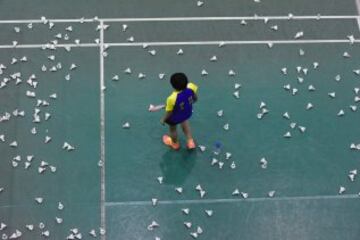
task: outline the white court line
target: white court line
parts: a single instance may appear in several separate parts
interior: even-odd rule
[[[98,22],[103,21],[103,23],[112,22],[148,22],[175,21],[224,21],[247,20],[290,20],[288,19],[297,20],[314,20],[323,19],[327,20],[334,19],[356,19],[359,17],[356,15],[323,15],[325,16],[317,15],[295,15],[290,18],[287,16],[239,16],[217,17],[170,17],[136,18],[100,18],[96,19],[92,18],[88,18],[80,19],[82,18],[74,19],[46,19],[50,22],[57,23],[67,23]],[[39,23],[43,23],[43,21],[39,19],[19,19],[15,20],[0,20],[0,24],[12,24]]]
[[[163,205],[186,204],[206,204],[227,203],[250,202],[254,202],[277,201],[293,201],[316,200],[332,200],[355,199],[359,199],[360,201],[360,196],[357,194],[348,194],[344,195],[338,195],[308,196],[286,197],[276,197],[272,198],[268,197],[258,198],[250,198],[246,199],[240,198],[216,199],[205,199],[183,200],[168,200],[158,201],[158,205]],[[145,206],[152,205],[152,201],[129,201],[125,202],[105,202],[106,207],[119,206]]]
[[[106,230],[106,209],[105,204],[106,200],[105,185],[105,102],[104,89],[105,85],[104,78],[104,55],[103,57],[104,49],[104,31],[103,27],[104,25],[103,21],[100,21],[100,47],[99,51],[100,61],[100,87],[99,85],[100,91],[100,160],[102,164],[100,172],[100,201],[101,228]],[[105,234],[101,236],[101,240],[106,240],[106,231]]]
[[[355,0],[355,3],[357,8],[358,16],[357,21],[359,30],[360,32],[360,0]]]
[[[275,45],[278,44],[304,44],[327,43],[350,43],[349,39],[311,39],[307,40],[254,40],[232,41],[198,41],[166,42],[143,42],[121,43],[106,43],[107,46],[112,47],[137,47],[146,45],[151,46],[167,46],[188,45],[218,45],[221,43],[227,45],[250,45],[263,44],[267,44],[271,43]],[[355,40],[354,43],[359,43],[360,40]]]
[[[325,43],[329,44],[336,43],[350,43],[349,39],[310,39],[308,40],[251,40],[229,41],[198,41],[160,42],[129,42],[111,43],[107,43],[103,42],[103,45],[110,47],[143,47],[144,45],[151,46],[182,46],[190,45],[188,46],[205,45],[217,45],[221,44],[230,45],[263,45],[271,43],[275,45],[280,44],[318,44]],[[100,47],[100,44],[92,43],[82,43],[78,44],[60,44],[54,45],[56,49],[68,47],[74,48],[79,47]],[[47,44],[22,44],[15,47],[12,45],[0,45],[0,49],[5,49],[28,48],[42,48]],[[360,39],[356,39],[353,43],[360,43]]]
[[[0,49],[4,49],[29,48],[42,48],[48,45],[48,44],[44,43],[46,44],[20,44],[15,46],[13,45],[0,45]],[[93,43],[82,43],[78,44],[59,44],[53,45],[56,49],[68,47],[72,48],[79,47],[99,47],[99,44]]]

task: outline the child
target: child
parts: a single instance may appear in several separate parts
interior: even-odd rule
[[[161,120],[162,124],[166,123],[169,125],[169,129],[170,135],[163,135],[163,142],[174,150],[178,150],[180,146],[177,135],[177,125],[180,124],[185,135],[187,139],[187,149],[194,149],[196,146],[194,142],[190,128],[189,120],[192,114],[192,104],[196,102],[198,98],[196,93],[198,88],[195,84],[189,83],[187,78],[184,73],[176,73],[171,76],[170,81],[172,86],[175,90],[167,99],[165,108],[166,114]]]

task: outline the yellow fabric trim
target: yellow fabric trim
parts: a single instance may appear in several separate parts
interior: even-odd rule
[[[172,111],[175,105],[178,92],[174,91],[167,99],[166,102],[166,106],[165,110],[168,112]]]
[[[192,90],[193,90],[194,93],[197,93],[198,87],[198,86],[193,83],[188,83],[187,88],[188,88]]]

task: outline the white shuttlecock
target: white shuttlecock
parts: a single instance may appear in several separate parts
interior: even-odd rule
[[[203,230],[199,225],[196,230],[196,231],[198,234],[202,234],[203,232]]]
[[[190,235],[195,239],[199,238],[198,237],[198,233],[196,232],[191,232]]]
[[[355,41],[354,35],[348,35],[347,37],[349,40],[350,44],[353,44]]]
[[[357,94],[359,94],[360,92],[360,88],[359,87],[355,87],[354,89],[354,93]]]
[[[211,217],[213,214],[213,210],[205,210],[206,215],[209,217]]]
[[[313,108],[314,107],[312,103],[308,103],[306,106],[306,109],[309,110]]]
[[[316,69],[319,67],[319,63],[317,62],[313,62],[313,68]]]
[[[259,106],[260,109],[264,108],[265,106],[266,108],[266,103],[262,101]]]
[[[295,96],[297,94],[298,90],[297,88],[293,88],[292,91],[292,95]]]
[[[212,158],[211,165],[213,166],[219,162],[218,159],[214,158]]]
[[[288,112],[285,112],[283,115],[284,118],[289,119],[290,119],[290,116]]]
[[[276,31],[278,30],[278,25],[272,25],[270,28],[271,30]]]
[[[233,169],[237,168],[236,167],[236,165],[234,161],[230,164],[230,168]]]
[[[244,26],[247,25],[247,21],[244,19],[242,19],[240,23],[240,24]]]
[[[6,224],[1,222],[0,225],[0,231],[3,231],[6,227],[7,229],[7,225]]]
[[[229,70],[228,75],[231,76],[235,76],[236,74],[234,70]]]
[[[247,199],[249,196],[249,194],[245,192],[241,192],[241,196],[245,199]]]
[[[341,194],[343,194],[346,190],[346,188],[342,186],[340,186],[339,189],[338,193]]]
[[[192,223],[190,222],[184,222],[184,226],[189,229],[192,227]]]
[[[291,89],[291,85],[289,84],[287,84],[283,86],[284,89],[288,91],[289,90]]]
[[[298,126],[299,131],[302,133],[304,133],[306,131],[306,127],[302,126]]]
[[[14,141],[10,143],[9,146],[15,148],[19,145],[18,144],[17,141]]]
[[[130,37],[126,39],[128,40],[126,41],[130,42],[134,42],[134,40],[135,40],[133,36]]]
[[[59,224],[63,223],[63,219],[58,217],[55,217],[55,220],[57,224]]]
[[[354,72],[353,73],[357,75],[360,75],[360,69],[356,69],[352,71]]]
[[[154,230],[154,229],[159,227],[160,225],[155,221],[151,221],[153,222],[149,225],[148,225],[147,229],[150,231]]]
[[[112,80],[117,81],[119,80],[119,76],[118,75],[114,75],[112,78]]]
[[[165,75],[165,73],[159,73],[158,77],[159,77],[160,80],[164,79]]]
[[[222,47],[225,46],[225,41],[224,43],[223,41],[219,43],[218,47]]]
[[[316,90],[314,86],[313,85],[309,85],[308,88],[309,91],[315,91]]]
[[[183,55],[184,53],[183,49],[179,48],[181,49],[177,49],[179,50],[175,53],[178,55]]]
[[[139,73],[138,76],[139,79],[143,79],[147,76],[145,74],[141,73]]]
[[[228,160],[232,157],[232,154],[230,152],[226,152],[225,155],[225,159]]]
[[[355,180],[355,174],[349,174],[348,176],[351,182],[354,182]]]
[[[223,126],[224,130],[228,131],[229,129],[229,124],[227,123]]]
[[[286,138],[291,138],[291,133],[290,132],[286,132],[283,136]]]
[[[348,52],[344,52],[343,55],[344,58],[350,58],[351,56]]]
[[[274,197],[276,192],[274,191],[269,191],[268,193],[268,197],[272,198],[273,197]]]
[[[188,208],[184,208],[180,210],[186,215],[188,215],[190,213],[190,209]]]
[[[163,178],[164,177],[160,176],[158,177],[157,178],[157,179],[160,185],[161,184],[163,183]]]
[[[200,190],[199,193],[200,194],[200,198],[202,198],[206,195],[206,191],[202,190]]]
[[[64,29],[67,31],[72,32],[73,31],[73,27],[71,26],[69,26]]]
[[[268,42],[267,44],[268,48],[272,48],[274,44],[272,42]]]
[[[122,126],[122,128],[127,129],[131,128],[130,127],[130,123],[129,122],[125,122]]]
[[[336,93],[335,92],[332,92],[328,93],[328,96],[332,98],[335,98],[336,97]]]
[[[354,98],[354,102],[360,102],[360,97],[359,96],[355,96]]]
[[[224,162],[220,161],[218,163],[219,169],[222,169],[224,165]]]
[[[218,117],[222,117],[224,112],[223,110],[219,110],[218,112],[217,110],[217,115]]]
[[[238,99],[240,98],[240,92],[239,91],[235,91],[234,93],[233,91],[233,96]]]
[[[152,198],[151,201],[153,206],[156,206],[158,202],[158,199],[154,198]]]
[[[90,229],[89,235],[95,238],[97,237],[96,231],[97,230],[93,229],[91,231]]]
[[[233,196],[239,195],[240,193],[239,189],[235,189],[232,193]]]
[[[156,50],[152,49],[154,50],[150,50],[148,51],[150,55],[155,56],[156,54]]]
[[[302,71],[304,75],[307,75],[308,71],[308,68],[303,68]]]
[[[216,55],[215,55],[211,57],[210,60],[212,62],[214,62],[218,60]]]
[[[183,188],[182,187],[178,187],[174,189],[176,190],[175,191],[179,193],[180,194],[182,194],[183,190]]]
[[[357,111],[357,106],[355,105],[351,105],[349,106],[350,108],[353,112]]]
[[[40,197],[36,197],[38,198],[35,198],[35,200],[38,204],[42,204],[44,199]]]
[[[197,1],[197,5],[198,7],[202,7],[204,4],[204,2],[202,1]]]
[[[133,73],[132,72],[132,71],[129,67],[125,69],[124,72],[124,73],[129,74]]]
[[[200,145],[198,146],[201,152],[204,152],[206,149],[206,147],[202,145]]]
[[[76,69],[77,67],[78,66],[74,63],[72,63],[69,69],[72,70]]]
[[[299,54],[300,56],[304,56],[305,55],[305,51],[303,49],[299,49]]]
[[[208,73],[204,68],[201,72],[201,75],[204,76],[208,75]]]
[[[302,31],[300,31],[296,33],[294,37],[296,39],[302,38],[304,36],[304,32]]]
[[[287,68],[285,67],[281,69],[281,72],[285,75],[287,75]]]
[[[345,114],[344,110],[342,108],[337,114],[337,116],[344,116]]]
[[[235,83],[234,85],[234,89],[236,89],[236,90],[241,88],[241,84],[239,83]]]

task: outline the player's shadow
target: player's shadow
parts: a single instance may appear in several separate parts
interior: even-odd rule
[[[162,172],[162,176],[164,177],[164,184],[173,185],[177,186],[182,185],[187,178],[191,172],[195,164],[196,158],[196,154],[197,156],[196,150],[190,151],[183,149],[177,151],[169,150],[162,156],[162,160],[160,163],[160,168]]]

